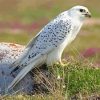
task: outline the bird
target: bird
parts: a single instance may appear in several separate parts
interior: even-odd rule
[[[12,73],[17,70],[17,69],[22,68],[22,69],[10,84],[9,83],[8,89],[10,89],[14,87],[26,74],[36,67],[38,67],[45,63],[48,65],[46,66],[51,66],[56,63],[58,63],[62,64],[61,57],[64,50],[66,46],[67,46],[75,39],[81,28],[84,22],[87,17],[90,18],[91,16],[91,14],[87,7],[83,6],[77,5],[61,13],[57,16],[41,29],[39,33],[33,38],[29,42],[25,48],[22,54],[11,66],[13,66],[13,68],[11,72]]]

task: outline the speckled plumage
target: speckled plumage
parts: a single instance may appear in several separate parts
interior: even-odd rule
[[[14,70],[13,68],[12,72],[19,68],[23,67],[23,69],[21,71],[13,81],[8,88],[13,88],[28,72],[32,69],[41,65],[45,63],[48,65],[51,65],[57,62],[60,62],[61,64],[61,56],[65,47],[74,40],[78,33],[81,27],[86,16],[89,15],[89,12],[87,8],[82,6],[76,6],[60,14],[53,20],[49,23],[38,33],[36,37],[32,39],[26,47],[21,57],[16,61],[15,62],[12,66],[14,66]]]

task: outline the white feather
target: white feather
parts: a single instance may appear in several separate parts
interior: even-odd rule
[[[9,87],[10,88],[11,88],[21,80],[29,71],[35,67],[39,67],[37,66],[44,63],[47,63],[47,65],[51,65],[58,61],[61,62],[61,58],[63,51],[67,45],[71,43],[74,40],[78,33],[81,27],[86,16],[86,14],[90,14],[87,8],[82,6],[76,6],[60,14],[53,20],[49,23],[38,33],[38,38],[36,35],[36,38],[31,41],[27,47],[28,47],[27,52],[24,53],[20,59],[15,67],[16,68],[17,66],[25,68],[18,74]],[[81,12],[80,9],[83,9],[87,12]],[[44,56],[43,59],[43,61],[41,57]]]
[[[31,70],[32,70],[32,68],[34,68],[38,66],[39,66],[44,63],[46,59],[46,55],[39,57],[38,59],[34,61],[34,65],[33,63],[31,63],[26,67],[20,71],[16,78],[15,77],[14,81],[11,82],[7,89],[8,90],[13,88],[25,75]],[[32,67],[32,66],[33,66],[33,67]]]

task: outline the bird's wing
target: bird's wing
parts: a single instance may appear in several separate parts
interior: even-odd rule
[[[33,47],[35,42],[39,35],[38,33],[34,38],[32,38],[26,46],[24,50],[23,51],[22,55],[20,55],[20,56],[15,62],[11,64],[12,68],[11,66],[12,70],[16,68],[16,66],[18,66],[23,60],[27,55],[32,47]]]
[[[54,48],[48,48],[43,52],[41,53],[43,54],[38,54],[37,56],[30,60],[30,61],[27,66],[24,67],[18,74],[8,87],[7,90],[12,89],[24,76],[30,71],[34,68],[38,66],[38,67],[45,63],[47,56],[48,52],[52,51]]]
[[[26,48],[29,48],[33,46],[35,41],[40,34],[40,31],[36,36],[32,38],[26,46]]]
[[[7,90],[12,89],[24,76],[30,71],[34,68],[38,66],[40,66],[45,63],[47,56],[48,52],[52,51],[53,48],[47,48],[45,51],[40,54],[39,54],[32,59],[30,61],[27,66],[24,67],[18,74],[8,87]]]
[[[24,67],[12,82],[10,86],[9,85],[10,89],[12,87],[20,81],[30,70],[40,65],[42,65],[40,64],[46,61],[46,56],[63,42],[70,33],[72,31],[71,26],[72,25],[70,21],[71,20],[67,20],[65,23],[63,20],[56,20],[50,23],[45,27],[43,29],[40,33],[39,37],[36,40],[34,45],[28,53],[26,57],[25,57],[21,63],[21,65],[19,62],[19,66],[20,68],[23,64],[23,68]],[[43,59],[43,60],[40,59],[44,58]]]

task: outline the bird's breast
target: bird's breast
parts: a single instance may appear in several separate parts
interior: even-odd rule
[[[46,64],[50,66],[56,63],[57,62],[61,62],[61,57],[63,52],[65,48],[72,40],[71,34],[69,34],[60,45],[53,50],[53,51],[48,54],[46,63],[48,63]]]

